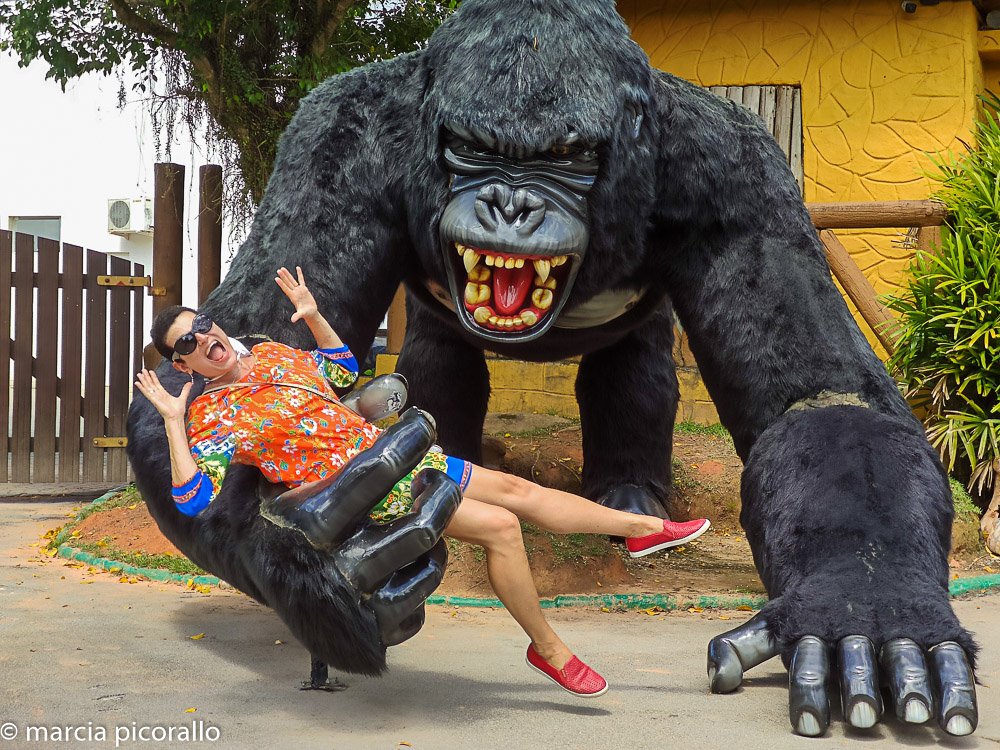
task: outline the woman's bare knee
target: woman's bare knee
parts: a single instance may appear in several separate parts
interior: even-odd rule
[[[495,506],[483,521],[481,528],[483,546],[489,548],[523,548],[523,539],[519,519],[512,512]]]

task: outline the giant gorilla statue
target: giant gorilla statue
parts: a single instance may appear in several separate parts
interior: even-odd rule
[[[685,329],[707,386],[745,464],[742,521],[771,601],[749,624],[713,639],[708,651],[712,691],[733,691],[747,668],[780,653],[790,670],[790,722],[800,734],[821,735],[829,724],[828,675],[839,674],[845,719],[856,728],[874,725],[882,711],[881,679],[901,720],[921,723],[932,716],[950,734],[969,734],[978,722],[972,668],[976,647],[949,604],[947,556],[952,512],[946,476],[896,387],[856,326],[833,282],[800,194],[778,147],[754,114],[652,67],[609,0],[466,0],[423,50],[333,77],[305,99],[281,141],[274,172],[246,243],[203,309],[230,331],[256,332],[307,347],[307,332],[292,328],[272,276],[278,266],[302,264],[321,308],[355,352],[366,352],[400,281],[408,288],[408,329],[399,367],[411,384],[411,399],[439,421],[439,441],[449,453],[477,460],[489,389],[483,349],[534,361],[582,355],[576,387],[583,422],[586,493],[613,507],[664,514],[678,385],[671,356],[674,310]],[[415,517],[431,538],[382,568],[358,577],[359,541],[372,529],[352,529],[362,511],[339,519],[330,550],[315,550],[295,531],[262,519],[255,496],[256,471],[234,472],[210,510],[196,519],[181,518],[169,500],[165,442],[155,412],[139,398],[130,417],[132,460],[157,519],[179,547],[278,610],[316,657],[341,668],[372,673],[384,668],[385,648],[420,628],[420,598],[436,583],[443,561],[432,540],[444,523]]]

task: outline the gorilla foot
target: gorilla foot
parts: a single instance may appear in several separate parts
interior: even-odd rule
[[[796,734],[813,737],[823,735],[829,726],[831,675],[839,682],[844,719],[854,728],[867,729],[877,725],[884,712],[880,681],[899,720],[911,724],[925,724],[935,712],[938,726],[952,736],[965,736],[975,731],[979,721],[974,676],[966,650],[958,642],[946,641],[925,650],[912,639],[900,638],[886,641],[878,652],[870,639],[859,634],[842,637],[833,648],[820,638],[808,634],[795,643],[789,659],[789,719]],[[713,638],[708,646],[708,672],[712,693],[728,693],[740,686],[745,671],[780,653],[777,642],[762,612],[740,627]]]
[[[669,517],[662,503],[651,493],[647,490],[634,484],[624,484],[611,489],[598,499],[598,503],[610,508],[627,512],[664,518]]]
[[[336,679],[331,683],[329,679],[328,665],[324,662],[316,657],[312,657],[311,662],[310,679],[301,683],[300,690],[314,690],[330,692],[339,692],[345,690],[348,686]]]

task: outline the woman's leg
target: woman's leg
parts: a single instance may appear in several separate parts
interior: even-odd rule
[[[539,604],[538,595],[529,567],[517,516],[506,510],[465,497],[445,530],[445,534],[463,541],[484,546],[489,580],[498,598],[529,637],[539,655],[555,668],[562,669],[573,654],[546,621]]]
[[[464,493],[466,498],[472,498],[486,504],[505,508],[520,518],[546,530],[561,534],[572,533],[588,533],[627,537],[643,536],[663,531],[663,520],[653,516],[645,516],[611,509],[579,496],[553,489],[543,487],[519,477],[474,465]]]

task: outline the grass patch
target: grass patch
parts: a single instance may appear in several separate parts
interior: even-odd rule
[[[683,421],[675,424],[674,431],[678,433],[700,435],[722,438],[732,441],[730,433],[721,424],[705,425],[690,421]]]
[[[167,570],[177,574],[201,576],[209,574],[186,558],[165,553],[153,555],[139,552],[128,552],[109,545],[103,542],[93,543],[74,540],[71,546],[95,556],[138,567]]]

